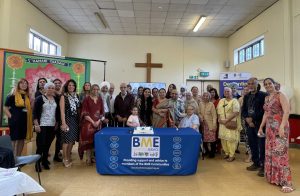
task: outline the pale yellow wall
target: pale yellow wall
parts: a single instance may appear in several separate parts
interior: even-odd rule
[[[292,27],[293,25],[292,33],[292,37],[293,49],[292,53],[293,57],[292,66],[293,72],[292,74],[294,90],[294,94],[296,98],[296,105],[295,103],[296,109],[298,114],[300,114],[300,76],[299,78],[300,72],[300,1],[298,0],[293,0],[292,5]]]
[[[300,83],[296,76],[300,74],[298,66],[300,62],[299,58],[300,46],[299,41],[300,27],[299,16],[297,16],[296,11],[297,9],[299,14],[299,0],[280,0],[272,6],[241,29],[228,38],[228,52],[231,63],[233,64],[233,50],[262,35],[265,35],[265,55],[263,56],[235,66],[232,66],[231,69],[240,72],[249,72],[260,79],[271,77],[282,84],[284,91],[293,91],[294,97],[291,101],[293,105],[292,112],[300,114],[299,101],[300,103],[300,95],[299,91]]]
[[[35,30],[45,36],[62,46],[62,55],[66,54],[68,49],[68,33],[66,32],[60,27],[41,12],[33,6],[26,0],[1,0],[1,8],[3,4],[4,13],[0,13],[1,19],[0,17],[1,24],[2,22],[0,33],[0,47],[4,48],[15,49],[13,50],[31,51],[28,47],[28,37],[29,29],[31,28]]]
[[[135,68],[134,63],[146,63],[146,53],[152,53],[152,63],[163,63],[163,69],[156,68],[152,70],[152,82],[164,82],[168,84],[174,83],[178,86],[184,84],[189,75],[195,75],[197,68],[202,68],[206,71],[210,71],[213,79],[218,78],[218,73],[222,70],[224,60],[227,58],[227,39],[223,38],[190,38],[163,36],[129,36],[107,35],[92,35],[70,34],[69,39],[69,56],[73,56],[85,58],[104,60],[108,60],[106,79],[118,85],[122,82],[144,82],[146,79],[146,70],[143,68]],[[103,78],[103,68],[100,63],[96,66],[92,66],[91,75],[91,82],[99,83]]]
[[[7,17],[10,15],[11,5],[10,0],[0,0],[0,48],[8,45],[9,41],[8,41],[10,25],[10,17]]]
[[[232,66],[232,70],[250,72],[255,76],[259,78],[272,77],[281,82],[284,82],[284,75],[281,73],[284,73],[284,54],[283,19],[283,13],[282,2],[280,1],[274,5],[253,20],[237,32],[232,35],[229,39],[229,56],[231,64],[233,65],[234,49],[238,48],[248,42],[262,35],[266,36],[265,37],[265,55],[256,59],[240,64],[236,66]]]

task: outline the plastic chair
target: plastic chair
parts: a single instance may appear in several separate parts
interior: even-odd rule
[[[20,156],[19,156],[15,158],[15,167],[18,167],[18,170],[21,171],[21,168],[26,165],[29,164],[35,163],[36,167],[41,156],[37,154],[34,155]],[[8,135],[3,135],[5,136],[0,136],[0,145],[1,147],[9,149],[13,151],[13,148],[10,136]],[[38,169],[38,174],[39,184],[41,185],[40,175],[40,171]]]

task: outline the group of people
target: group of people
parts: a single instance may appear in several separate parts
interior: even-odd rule
[[[267,92],[262,92],[257,78],[250,78],[240,97],[235,88],[224,87],[224,98],[220,98],[216,89],[208,84],[207,91],[200,95],[198,88],[194,85],[189,92],[183,87],[178,91],[174,84],[170,84],[168,89],[147,88],[139,87],[137,96],[131,93],[131,86],[125,83],[120,83],[120,93],[114,97],[114,84],[105,81],[99,85],[86,82],[80,94],[76,93],[76,82],[72,79],[67,81],[62,88],[62,80],[56,79],[49,83],[45,78],[39,78],[34,102],[30,100],[28,80],[22,79],[18,82],[16,87],[6,99],[4,111],[7,115],[15,156],[21,155],[25,138],[29,139],[32,135],[32,125],[37,135],[36,141],[37,147],[37,154],[41,154],[40,164],[35,169],[41,171],[41,164],[46,169],[50,169],[48,160],[49,150],[52,142],[56,136],[56,148],[54,156],[55,161],[63,162],[65,167],[70,167],[72,163],[71,154],[72,148],[76,141],[79,142],[78,152],[81,159],[86,151],[86,164],[91,165],[94,161],[94,134],[102,128],[107,126],[114,127],[123,127],[127,126],[134,127],[142,126],[163,127],[190,127],[202,133],[203,139],[204,154],[212,158],[215,156],[217,141],[220,139],[225,159],[229,162],[235,161],[235,154],[240,138],[240,130],[245,129],[247,137],[247,143],[253,164],[246,169],[250,171],[259,171],[258,176],[266,176],[268,182],[282,186],[282,192],[292,192],[291,174],[288,162],[289,128],[288,120],[290,107],[287,97],[276,88],[276,82],[271,78],[266,78],[263,83]],[[62,160],[58,154],[62,147]]]

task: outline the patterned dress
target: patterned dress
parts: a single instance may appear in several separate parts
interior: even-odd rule
[[[69,131],[66,132],[62,131],[62,142],[65,143],[74,143],[79,140],[79,111],[78,113],[79,105],[79,99],[77,95],[77,93],[74,97],[69,94],[65,95],[64,94],[65,104],[65,121],[69,128]],[[73,103],[75,104],[71,104],[71,102]]]
[[[265,161],[265,175],[268,182],[274,184],[282,186],[287,186],[292,187],[291,178],[291,173],[289,165],[289,158],[288,154],[289,142],[288,137],[289,139],[289,124],[286,125],[284,129],[284,138],[279,137],[279,128],[282,121],[283,114],[283,110],[280,101],[280,93],[276,93],[273,97],[269,96],[266,97],[264,106],[265,114],[267,115],[266,128],[266,138]]]
[[[203,135],[203,141],[206,142],[215,142],[216,140],[216,131],[210,131],[217,128],[217,115],[216,110],[213,103],[211,102],[201,102],[199,108],[199,113],[200,117],[203,121],[202,127]]]

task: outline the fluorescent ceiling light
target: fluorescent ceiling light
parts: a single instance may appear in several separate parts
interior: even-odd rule
[[[101,27],[102,25],[102,28],[106,29],[108,26],[106,21],[102,13],[96,12],[94,13],[98,19],[98,22],[99,20]]]
[[[206,16],[201,16],[193,30],[193,32],[197,32],[201,25],[205,22],[206,18]]]

